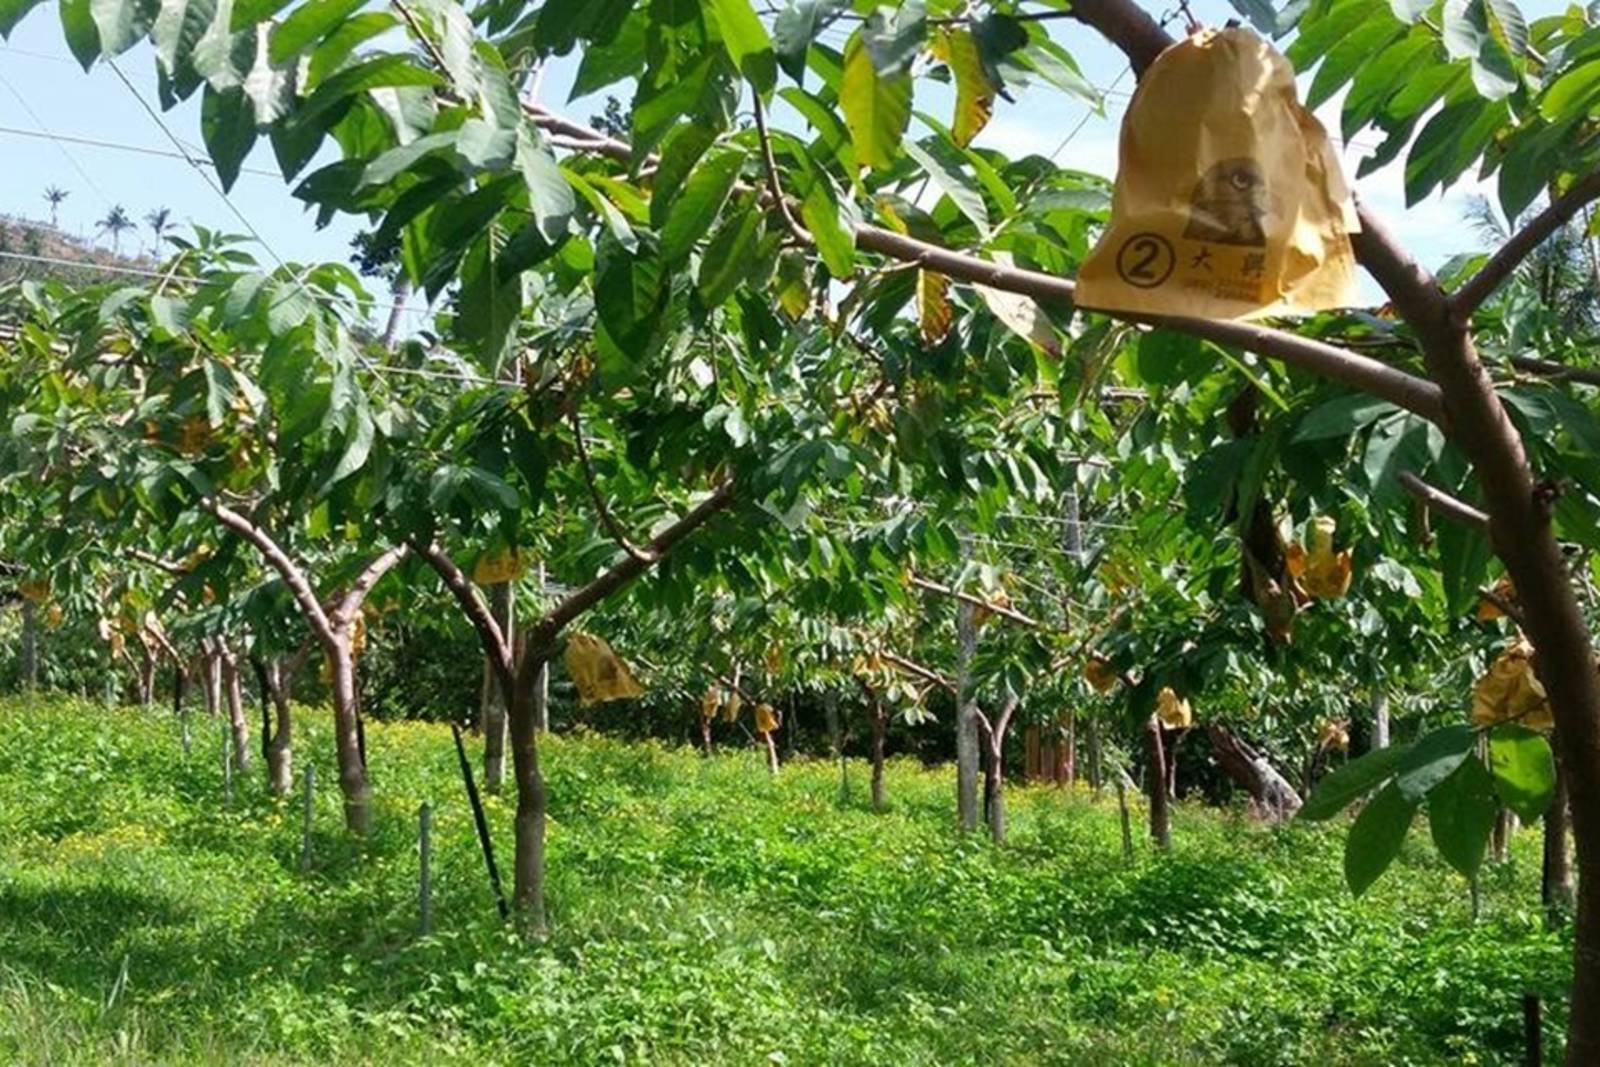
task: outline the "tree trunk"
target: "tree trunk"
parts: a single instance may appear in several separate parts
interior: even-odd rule
[[[1371,748],[1375,750],[1389,747],[1390,740],[1389,694],[1381,685],[1375,684],[1371,700],[1371,706],[1373,718]]]
[[[715,754],[712,736],[712,718],[701,712],[699,716],[699,724],[703,755],[709,757]]]
[[[252,663],[265,700],[270,700],[275,718],[275,728],[269,730],[265,746],[264,757],[269,785],[275,796],[287,796],[293,786],[292,761],[292,717],[290,711],[290,681],[286,676],[280,659],[252,656]]]
[[[761,735],[768,759],[769,772],[775,777],[779,772],[780,766],[777,747],[772,731],[765,731]]]
[[[343,795],[346,827],[353,834],[364,836],[370,832],[372,817],[371,793],[362,757],[354,661],[351,650],[349,633],[338,633],[331,649],[326,650],[330,664],[339,783]]]
[[[215,716],[219,713],[221,704],[221,661],[211,642],[208,638],[203,644],[201,667],[203,701],[208,716]]]
[[[837,694],[830,691],[824,695],[825,713],[831,741],[832,753],[839,766],[840,776],[838,802],[842,807],[850,802],[850,787],[847,762],[844,749],[844,740],[842,720],[839,709],[839,700]]]
[[[392,351],[396,344],[402,319],[411,289],[409,277],[402,271],[397,275],[392,288],[392,302],[382,338],[382,348]]]
[[[884,776],[885,746],[888,721],[888,716],[880,701],[875,700],[872,707],[873,725],[871,756],[872,761],[871,782],[871,800],[874,811],[881,812],[887,810],[887,803]]]
[[[1230,777],[1250,794],[1254,806],[1262,817],[1275,821],[1281,821],[1292,817],[1302,804],[1301,798],[1286,779],[1281,776],[1262,755],[1220,723],[1213,722],[1206,726],[1216,761]]]
[[[1100,719],[1097,715],[1089,720],[1087,727],[1087,739],[1088,776],[1091,787],[1098,793],[1103,785],[1103,751]]]
[[[1491,849],[1492,857],[1495,862],[1503,862],[1507,860],[1510,841],[1519,825],[1516,815],[1509,809],[1501,808],[1494,824],[1491,837]]]
[[[1166,791],[1169,801],[1175,801],[1177,797],[1176,788],[1177,766],[1176,750],[1187,733],[1186,729],[1169,730],[1161,727],[1162,745],[1166,777]]]
[[[1574,898],[1571,861],[1567,841],[1570,820],[1566,774],[1559,756],[1556,761],[1556,784],[1550,806],[1544,817],[1543,850],[1543,862],[1541,896],[1546,909],[1549,925],[1553,928],[1559,925],[1564,916],[1572,907]]]
[[[32,600],[24,599],[21,606],[22,618],[22,627],[20,657],[20,675],[24,690],[33,692],[38,686],[38,617],[37,606]]]
[[[1167,760],[1162,737],[1162,728],[1153,716],[1145,728],[1148,763],[1146,779],[1150,805],[1149,822],[1151,837],[1157,847],[1164,850],[1170,847],[1170,808],[1167,787]]]
[[[1057,784],[1072,786],[1076,779],[1076,718],[1074,712],[1068,711],[1065,715],[1057,751],[1057,761],[1055,779]]]
[[[984,780],[984,799],[988,825],[992,839],[997,844],[1004,845],[1006,836],[1006,822],[1004,802],[1003,768],[1004,730],[996,730],[990,734]]]
[[[549,705],[549,664],[547,659],[540,659],[533,686],[534,709],[537,728],[540,732],[546,733],[550,732]],[[544,595],[546,572],[543,561],[537,565],[536,576],[540,597]],[[516,647],[513,642],[508,641],[509,646]]]
[[[484,738],[484,786],[487,792],[499,794],[503,780],[507,722],[506,697],[498,680],[496,669],[489,656],[484,654],[483,683],[480,711],[481,726]],[[496,583],[490,590],[490,610],[508,646],[514,647],[514,590],[510,583]]]
[[[242,772],[249,771],[252,746],[250,722],[246,712],[241,679],[236,654],[223,648],[219,655],[223,688],[227,704],[233,741],[233,756],[235,767]]]
[[[137,686],[138,704],[143,708],[148,708],[153,703],[155,695],[157,658],[149,646],[144,644],[140,639],[141,653]]]
[[[537,720],[533,687],[522,684],[524,680],[544,669],[544,663],[535,663],[517,673],[518,684],[510,698],[509,728],[512,750],[513,773],[518,791],[514,823],[515,841],[513,906],[535,935],[543,936],[547,930],[544,890],[544,857],[547,808],[547,794],[539,759]],[[539,655],[539,650],[529,649],[525,655]]]
[[[972,693],[971,664],[975,652],[977,637],[973,605],[961,600],[957,608],[957,627],[958,649],[956,694],[958,706],[956,727],[958,828],[965,833],[976,830],[979,820],[977,784],[979,756],[979,722],[978,709]]]

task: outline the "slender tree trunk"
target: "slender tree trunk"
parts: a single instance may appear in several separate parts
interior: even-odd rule
[[[21,606],[22,618],[22,629],[20,655],[20,671],[23,688],[31,692],[37,688],[38,680],[38,633],[39,629],[37,606],[32,600],[24,599]]]
[[[1558,926],[1564,915],[1572,908],[1574,897],[1571,860],[1567,842],[1570,820],[1566,774],[1559,756],[1556,762],[1556,785],[1550,806],[1544,817],[1543,838],[1543,862],[1541,894],[1550,927]]]
[[[484,738],[484,785],[487,792],[499,794],[503,782],[507,721],[506,697],[499,682],[495,667],[486,653],[484,658],[481,721]],[[491,588],[489,602],[490,610],[508,645],[514,644],[514,593],[512,583],[497,583]]]
[[[1388,748],[1390,743],[1389,695],[1386,689],[1375,683],[1371,701],[1371,707],[1373,719],[1371,749]]]
[[[372,819],[372,799],[361,751],[358,698],[356,693],[355,666],[348,632],[338,633],[332,648],[325,651],[330,663],[335,725],[335,736],[340,788],[343,795],[346,827],[353,834],[364,836],[370,832]]]
[[[201,668],[203,701],[208,716],[215,716],[219,713],[221,705],[221,660],[208,638],[203,644]]]
[[[699,727],[703,754],[707,757],[714,755],[714,748],[712,736],[712,718],[702,713],[699,716]]]
[[[1145,729],[1148,763],[1146,778],[1150,803],[1149,820],[1151,837],[1157,847],[1164,850],[1170,847],[1170,807],[1167,786],[1167,760],[1162,737],[1162,729],[1157,720],[1152,717]]]
[[[533,690],[534,709],[537,728],[540,732],[546,733],[550,732],[549,703],[549,663],[547,659],[541,659],[534,679]],[[537,565],[536,576],[540,597],[544,597],[546,570],[543,561]]]
[[[157,659],[152,650],[140,639],[141,652],[137,685],[139,706],[146,709],[152,704],[155,694]]]
[[[387,350],[393,350],[397,341],[406,303],[411,291],[410,281],[403,271],[397,275],[392,288],[393,299],[382,337],[382,346]]]
[[[976,831],[979,820],[978,802],[979,724],[978,709],[972,693],[971,663],[976,650],[977,634],[973,606],[962,600],[957,607],[957,630],[958,648],[957,671],[957,697],[958,707],[956,727],[958,828],[964,832]]]
[[[531,670],[518,671],[518,684],[509,701],[513,772],[517,788],[517,799],[514,823],[515,836],[513,905],[536,935],[543,936],[547,930],[544,890],[544,859],[547,806],[546,788],[539,761],[537,719],[532,687],[519,683],[543,669],[543,663],[534,663]],[[528,649],[526,655],[539,655],[541,650]]]
[[[761,735],[768,759],[769,772],[775,777],[779,772],[780,766],[778,751],[772,731],[765,731]]]
[[[275,796],[287,796],[293,786],[292,757],[292,728],[290,681],[284,672],[281,659],[252,656],[252,662],[264,697],[270,701],[274,715],[274,728],[269,732],[265,747],[264,757],[269,785]]]
[[[1207,727],[1215,760],[1229,776],[1249,793],[1255,807],[1262,817],[1275,821],[1291,818],[1302,805],[1301,797],[1266,758],[1220,723],[1212,722]]]
[[[873,725],[871,757],[872,761],[871,782],[871,800],[874,811],[881,812],[887,810],[887,802],[884,775],[886,733],[888,724],[888,716],[880,701],[874,700],[872,709]]]
[[[1058,751],[1057,773],[1055,779],[1057,783],[1070,786],[1075,782],[1077,773],[1076,760],[1076,718],[1074,712],[1068,711],[1065,716]]]
[[[1098,793],[1103,785],[1103,756],[1101,726],[1098,714],[1090,719],[1087,725],[1087,741],[1088,775],[1091,787]]]
[[[996,730],[990,733],[984,779],[984,797],[988,826],[993,842],[1004,845],[1006,837],[1006,823],[1003,778],[1004,774],[1003,757],[1005,730]]]
[[[1504,862],[1508,857],[1509,844],[1518,826],[1517,816],[1509,809],[1501,808],[1494,824],[1491,836],[1491,848],[1492,858],[1497,862]]]
[[[250,722],[246,711],[241,677],[236,656],[233,652],[223,649],[219,655],[223,688],[227,704],[233,741],[233,757],[236,768],[242,772],[249,771],[252,747]]]

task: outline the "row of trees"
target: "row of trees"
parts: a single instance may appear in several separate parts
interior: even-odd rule
[[[360,833],[372,820],[354,662],[365,611],[406,609],[442,586],[473,626],[506,711],[516,794],[516,904],[541,927],[545,789],[539,766],[540,678],[572,629],[592,618],[667,633],[685,693],[744,686],[741,668],[842,693],[865,684],[873,721],[899,682],[952,694],[959,826],[977,828],[983,766],[991,829],[1002,837],[1004,740],[1016,716],[1098,699],[1129,748],[1145,747],[1153,834],[1164,841],[1172,732],[1194,715],[1272,738],[1322,732],[1363,698],[1382,738],[1393,695],[1425,693],[1441,726],[1350,763],[1309,801],[1315,817],[1376,791],[1352,827],[1346,870],[1358,892],[1380,875],[1421,806],[1446,859],[1472,876],[1500,805],[1537,816],[1557,791],[1532,712],[1549,708],[1582,872],[1600,855],[1600,691],[1591,648],[1592,552],[1600,540],[1593,374],[1536,256],[1600,195],[1590,123],[1597,57],[1583,12],[1526,23],[1511,5],[1312,4],[1293,17],[1248,5],[1265,32],[1296,34],[1288,50],[1320,99],[1345,88],[1344,135],[1375,129],[1385,140],[1363,170],[1401,156],[1412,201],[1477,166],[1498,178],[1503,213],[1523,221],[1496,251],[1427,272],[1364,207],[1354,251],[1390,303],[1279,327],[1200,319],[1134,322],[1077,310],[1070,276],[1106,218],[1105,179],[973,146],[999,99],[1029,86],[1092,96],[1053,30],[1073,20],[1107,37],[1141,73],[1170,38],[1129,0],[850,5],[803,0],[760,13],[749,2],[480,5],[398,0],[386,11],[307,2],[248,13],[113,1],[60,7],[67,42],[85,65],[151,39],[165,102],[199,95],[207,149],[228,184],[260,136],[317,215],[362,214],[428,297],[448,296],[434,333],[389,353],[365,347],[351,327],[366,301],[350,271],[328,265],[264,271],[210,233],[184,243],[157,286],[75,294],[35,285],[21,295],[6,373],[6,559],[78,612],[161,575],[151,601],[270,661],[285,688],[315,650],[327,661],[348,824]],[[580,92],[632,84],[625,138],[586,127],[518,94],[540,62],[578,51]],[[1600,886],[1580,878],[1569,1061],[1600,1059]],[[536,559],[561,589],[518,626],[507,594],[483,596],[464,560]],[[1288,808],[1283,777],[1226,729],[1212,741],[1269,806]],[[1475,677],[1499,669],[1531,683],[1526,700],[1463,723]],[[935,76],[956,86],[948,117],[914,108],[917,84]],[[34,4],[0,6],[0,32]]]

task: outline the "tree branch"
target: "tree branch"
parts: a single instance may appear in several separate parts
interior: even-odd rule
[[[995,730],[999,739],[1003,739],[1015,712],[1020,705],[1020,696],[1014,693],[1008,693],[999,716],[995,724]]]
[[[512,652],[498,623],[478,592],[460,569],[438,544],[431,542],[425,545],[414,544],[415,552],[438,573],[477,632],[508,702],[515,685],[515,669]]]
[[[179,563],[167,560],[155,554],[139,548],[135,547],[129,549],[129,555],[134,559],[163,571],[172,576],[183,576],[188,573],[188,569]]]
[[[957,688],[952,681],[936,671],[890,650],[880,649],[879,656],[910,674],[937,685],[953,693]]]
[[[1482,533],[1488,533],[1488,515],[1481,510],[1427,483],[1410,471],[1400,471],[1397,478],[1405,489],[1431,509],[1452,520]]]
[[[1600,386],[1600,369],[1580,368],[1572,367],[1558,362],[1530,357],[1511,357],[1509,361],[1514,368],[1519,370],[1555,381],[1567,381],[1590,385]]]
[[[643,564],[648,565],[656,561],[629,539],[623,527],[611,512],[599,490],[583,435],[578,407],[574,401],[570,417],[581,469],[590,495],[601,522],[613,539],[623,551]]]
[[[788,201],[783,191],[774,155],[764,109],[759,92],[753,95],[753,112],[762,154],[763,165],[770,190],[770,197],[791,235],[802,244],[811,245],[815,243],[812,235],[801,226],[794,216]]]
[[[348,627],[371,591],[387,572],[407,557],[411,551],[410,544],[401,543],[385,551],[367,565],[354,581],[337,600],[337,605],[329,617],[330,627],[340,633]]]
[[[1043,631],[1052,631],[1056,629],[1014,609],[921,577],[913,574],[910,579],[912,585],[918,588],[956,599],[1010,620],[1031,629]]]
[[[533,663],[548,657],[549,647],[565,626],[652,566],[685,539],[733,503],[735,494],[732,482],[727,481],[718,486],[707,498],[651,540],[644,548],[648,560],[633,556],[623,559],[589,583],[566,596],[528,630],[528,653],[521,668],[528,671]]]
[[[1469,320],[1471,315],[1517,268],[1529,255],[1567,223],[1586,205],[1600,198],[1600,171],[1595,171],[1580,179],[1508,239],[1473,276],[1460,286],[1450,298],[1452,309],[1460,321]]]
[[[314,633],[324,643],[330,645],[335,642],[335,630],[304,573],[275,541],[252,521],[213,498],[205,498],[200,503],[201,508],[250,543],[278,573],[288,587]]]
[[[1524,619],[1520,608],[1504,597],[1490,589],[1481,588],[1476,592],[1479,599],[1493,605],[1520,628],[1524,626]]]

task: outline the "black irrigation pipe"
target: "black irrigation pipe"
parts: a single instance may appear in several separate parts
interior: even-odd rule
[[[451,726],[460,768],[471,808],[473,812],[477,834],[490,880],[493,888],[500,917],[504,921],[509,918],[509,909],[504,893],[500,875],[494,856],[492,840],[486,818],[465,749],[459,724],[452,722]]]
[[[261,734],[261,751],[263,761],[268,760],[271,741],[271,726],[268,707],[269,689],[266,665],[259,655],[251,655],[250,660],[257,679],[260,699],[262,727]]]

